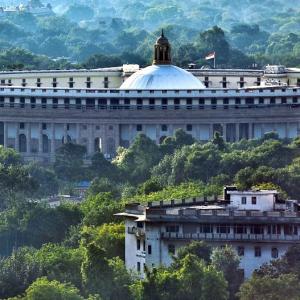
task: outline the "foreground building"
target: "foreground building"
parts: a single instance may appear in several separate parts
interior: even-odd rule
[[[214,247],[221,247],[227,245],[232,246],[240,257],[240,267],[245,278],[250,277],[254,270],[273,259],[277,259],[284,254],[289,247],[300,242],[300,215],[298,211],[298,201],[281,202],[278,198],[278,192],[269,190],[253,191],[239,191],[232,187],[226,187],[224,191],[224,199],[207,199],[201,198],[185,199],[178,201],[164,201],[142,205],[136,203],[127,205],[125,212],[116,214],[125,219],[125,262],[127,269],[136,271],[144,276],[145,265],[148,269],[162,265],[170,265],[172,261],[172,256],[176,254],[179,248],[193,241],[204,241]]]
[[[112,68],[99,71],[92,70],[78,71],[79,77],[69,77],[69,71],[56,71],[52,74],[40,72],[37,78],[35,73],[18,73],[22,78],[15,82],[13,78],[3,78],[8,74],[1,74],[0,99],[0,144],[18,150],[26,160],[37,160],[47,162],[53,160],[56,149],[66,142],[73,142],[86,146],[88,158],[97,151],[102,151],[107,158],[113,157],[119,146],[128,147],[138,133],[144,133],[159,145],[166,137],[174,134],[175,129],[181,128],[200,141],[209,141],[218,131],[228,143],[245,139],[261,138],[266,132],[276,131],[280,138],[292,139],[300,135],[300,88],[296,86],[276,85],[246,87],[244,78],[242,86],[233,82],[225,88],[206,88],[211,86],[206,79],[202,80],[193,75],[196,71],[189,72],[171,64],[171,46],[163,34],[155,43],[153,65],[138,71],[136,66],[127,66],[127,72],[120,77],[120,70]],[[90,72],[88,77],[81,76],[82,72]],[[241,71],[235,70],[236,75]],[[256,73],[253,79],[258,77]]]

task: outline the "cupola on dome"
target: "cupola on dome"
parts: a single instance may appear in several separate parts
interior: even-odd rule
[[[120,89],[143,90],[175,90],[205,89],[205,87],[200,80],[199,80],[189,72],[171,64],[171,46],[163,31],[161,35],[157,40],[154,46],[154,54],[153,65],[140,70],[132,75],[121,85]]]

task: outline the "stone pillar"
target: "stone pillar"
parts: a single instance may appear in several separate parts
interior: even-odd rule
[[[76,134],[75,132],[76,139],[76,143],[79,144],[80,144],[80,124],[78,123],[76,123]]]
[[[26,148],[28,154],[31,153],[31,124],[30,122],[25,125],[27,125],[26,128],[26,144],[27,142],[26,146],[27,150]]]
[[[133,140],[133,126],[131,123],[129,126],[129,144],[132,144]]]
[[[8,123],[6,122],[4,122],[4,147],[7,148],[8,144]],[[19,140],[19,137],[18,138]]]
[[[55,153],[55,123],[52,123],[51,126],[51,154],[54,155]]]
[[[117,124],[114,126],[115,130],[115,141],[116,151],[120,145],[120,126],[121,125]]]
[[[156,144],[159,145],[160,141],[160,125],[156,125]]]
[[[239,125],[241,124],[237,123],[236,124],[236,128],[235,126],[236,132],[236,137],[235,141],[239,141],[240,139],[240,126]]]
[[[248,126],[248,130],[249,130],[248,134],[248,138],[251,139],[253,139],[253,123],[249,123]]]
[[[172,136],[174,135],[174,128],[173,124],[170,124],[168,127],[168,132],[169,134],[167,135]]]
[[[94,132],[93,128],[94,130],[94,125],[92,124],[88,124],[88,145],[87,154],[90,155],[94,153],[93,144],[94,138],[93,140],[94,135],[93,132]]]
[[[286,123],[285,126],[285,135],[287,139],[289,136],[289,123]]]
[[[209,136],[212,141],[213,137],[213,133],[214,135],[213,130],[213,124],[209,124]]]
[[[39,123],[39,132],[38,147],[38,151],[39,153],[43,153],[43,136],[42,123]]]
[[[222,124],[223,137],[224,141],[227,141],[227,124]]]
[[[67,124],[64,124],[64,130],[63,141],[65,145],[68,141],[68,137]]]
[[[16,123],[16,127],[15,142],[15,150],[18,151],[19,151],[19,123]]]

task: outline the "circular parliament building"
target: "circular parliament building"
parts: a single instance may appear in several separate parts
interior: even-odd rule
[[[173,135],[175,130],[181,128],[200,141],[209,141],[217,130],[228,143],[240,140],[261,138],[266,132],[276,131],[280,138],[294,138],[300,135],[300,88],[295,85],[258,85],[245,86],[238,69],[230,73],[238,73],[240,86],[232,88],[226,87],[212,88],[193,73],[172,65],[170,43],[163,33],[154,44],[154,54],[153,65],[129,74],[116,75],[118,71],[113,68],[99,70],[97,73],[106,72],[103,80],[104,88],[92,88],[92,75],[86,76],[85,87],[74,87],[73,81],[78,71],[60,71],[59,75],[51,75],[51,71],[29,72],[19,72],[20,83],[13,85],[9,79],[0,86],[0,144],[16,149],[28,160],[49,161],[54,158],[55,150],[67,141],[85,145],[89,156],[98,151],[102,151],[107,158],[112,158],[119,146],[129,147],[136,135],[142,132],[157,143],[161,143],[165,137]],[[109,81],[117,80],[117,75],[123,82],[117,87],[108,87]],[[53,76],[51,84],[42,83],[41,78],[46,75]],[[59,82],[67,78],[68,85],[59,86]],[[27,84],[34,76],[40,76],[35,78],[36,84]],[[254,76],[260,81],[257,71]]]

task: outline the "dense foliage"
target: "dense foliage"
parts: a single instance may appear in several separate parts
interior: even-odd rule
[[[86,151],[84,147],[68,143],[57,150],[55,162],[48,166],[23,162],[19,154],[11,149],[0,148],[0,183],[1,187],[0,228],[0,299],[19,296],[23,299],[155,299],[159,300],[170,299],[204,300],[213,299],[281,299],[282,295],[290,295],[289,299],[297,299],[299,292],[299,248],[291,249],[284,258],[264,266],[248,281],[240,287],[239,259],[230,247],[212,249],[203,243],[193,243],[179,250],[171,266],[148,270],[144,280],[137,279],[137,274],[127,272],[124,265],[124,225],[114,214],[123,210],[126,203],[176,199],[203,196],[210,198],[220,195],[224,184],[235,184],[240,188],[275,188],[279,190],[281,198],[298,197],[300,182],[300,139],[280,140],[275,133],[269,133],[259,140],[244,140],[230,144],[225,142],[219,134],[206,143],[199,143],[182,130],[177,130],[172,137],[168,137],[159,145],[143,134],[139,135],[128,149],[120,148],[114,161],[107,161],[100,152],[91,157],[91,165],[85,165]],[[83,180],[92,182],[83,202],[77,204],[64,202],[59,206],[50,208],[48,200],[58,192],[76,194],[75,184]]]
[[[187,2],[177,0],[164,2],[153,0],[145,2],[140,0],[126,1],[115,0],[95,1],[62,1],[51,1],[55,14],[47,17],[39,17],[27,12],[21,12],[5,16],[0,19],[0,67],[5,69],[40,68],[66,68],[82,66],[87,68],[117,66],[123,63],[136,63],[144,65],[150,62],[152,54],[152,46],[162,27],[172,42],[174,60],[178,65],[185,66],[189,63],[207,64],[203,59],[209,51],[216,51],[218,67],[251,67],[255,64],[262,66],[268,63],[285,64],[289,66],[300,65],[299,7],[283,0],[245,1],[219,1],[213,0],[201,1],[191,0]],[[76,61],[77,65],[67,63]],[[46,56],[56,60],[47,59]]]

